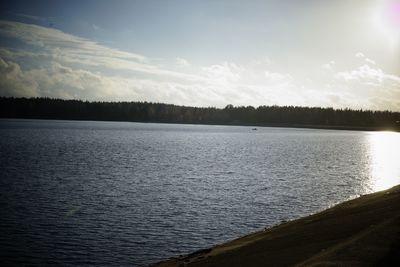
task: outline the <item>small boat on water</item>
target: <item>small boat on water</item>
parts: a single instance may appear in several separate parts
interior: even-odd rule
[[[252,128],[253,131],[257,130],[257,128]]]

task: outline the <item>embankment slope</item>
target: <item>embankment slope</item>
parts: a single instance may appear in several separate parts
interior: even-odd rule
[[[193,253],[189,255],[169,259],[154,265],[159,267],[182,266],[400,266],[400,185],[387,190],[363,196],[356,199],[345,202],[319,213],[292,221],[258,232],[250,234],[232,241]]]

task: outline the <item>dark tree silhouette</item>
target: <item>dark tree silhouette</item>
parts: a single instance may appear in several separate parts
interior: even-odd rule
[[[77,100],[66,100],[46,98],[14,98],[0,97],[0,118],[58,119],[69,120],[94,120],[148,122],[175,123],[210,124],[241,125],[276,126],[291,127],[303,127],[357,129],[369,129],[374,130],[385,129],[400,130],[400,112],[360,110],[309,107],[281,106],[260,106],[256,108],[249,106],[242,106],[236,107],[229,105],[222,109],[211,107],[204,108],[180,106],[167,104],[144,102],[92,102]]]

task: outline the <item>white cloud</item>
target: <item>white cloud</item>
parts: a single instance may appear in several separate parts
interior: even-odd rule
[[[96,43],[87,39],[68,34],[56,29],[43,27],[31,24],[26,24],[17,22],[5,21],[0,21],[0,35],[17,39],[38,48],[40,48],[46,52],[57,52],[66,56],[77,57],[81,56],[86,57],[92,56],[95,57],[100,56],[112,59],[118,59],[131,60],[139,62],[143,62],[147,59],[141,55],[110,48]]]
[[[178,66],[185,67],[190,66],[190,63],[185,59],[181,58],[177,58],[176,61]]]
[[[391,81],[396,83],[400,83],[400,77],[393,75],[384,73],[382,69],[377,68],[373,68],[366,64],[365,64],[354,70],[345,72],[339,72],[335,74],[335,78],[342,79],[346,81],[352,81],[354,80],[366,82],[371,81],[382,83],[384,81]]]
[[[225,84],[231,82],[237,82],[239,81],[244,70],[244,68],[234,63],[232,63],[225,62],[221,64],[217,64],[205,67],[202,67],[203,72],[205,73],[208,78],[218,83],[222,83]]]
[[[264,74],[267,79],[268,80],[272,82],[286,82],[291,80],[292,79],[290,75],[288,74],[284,74],[275,72],[265,71]]]
[[[363,53],[359,52],[355,54],[355,57],[358,58],[365,58],[365,55]]]
[[[55,62],[51,63],[49,67],[45,68],[37,68],[25,71],[21,70],[20,66],[13,62],[6,62],[0,58],[0,89],[1,95],[10,96],[22,96],[29,97],[44,96],[57,98],[74,99],[103,100],[121,101],[128,100],[165,102],[165,98],[176,103],[183,104],[190,99],[189,95],[199,95],[199,89],[192,86],[183,86],[176,83],[160,82],[145,79],[129,78],[124,78],[116,76],[107,76],[86,70],[67,67]],[[183,88],[186,88],[188,95],[183,93]]]
[[[346,92],[351,94],[351,99],[354,99],[354,102],[359,104],[360,108],[379,109],[383,109],[400,110],[400,77],[395,75],[386,73],[381,68],[374,68],[366,64],[365,64],[351,71],[345,71],[334,74],[334,77],[337,82],[336,87]]]
[[[373,65],[376,65],[376,62],[373,60],[369,58],[365,58],[365,60],[368,64],[369,63]]]
[[[271,59],[269,58],[271,57],[265,56],[264,61],[265,64],[270,65],[273,63]]]
[[[195,66],[186,59],[178,58],[170,64],[160,61],[156,64],[149,57],[108,47],[86,39],[68,34],[55,29],[9,21],[0,21],[0,36],[23,44],[23,49],[0,47],[0,96],[40,96],[94,100],[105,100],[150,101],[199,106],[217,106],[222,107],[230,103],[236,105],[297,105],[353,107],[352,103],[358,103],[362,108],[374,107],[384,109],[391,108],[400,109],[400,104],[393,100],[388,107],[388,99],[400,99],[400,78],[386,73],[381,69],[369,66],[372,64],[361,52],[357,57],[362,58],[368,63],[354,70],[337,72],[339,62],[331,61],[321,67],[330,71],[321,73],[321,68],[307,77],[293,76],[289,73],[283,73],[272,70],[276,66],[267,58],[260,57],[262,61],[250,61],[248,65],[228,61],[206,66]]]
[[[355,54],[355,57],[361,59],[362,59],[366,62],[373,65],[376,65],[376,62],[373,60],[365,56],[363,53],[359,52]]]
[[[147,58],[141,55],[129,52],[119,50],[100,45],[95,42],[79,37],[68,34],[56,29],[43,27],[35,25],[6,21],[0,21],[0,35],[15,38],[30,45],[35,49],[40,50],[40,54],[61,62],[68,64],[78,64],[95,67],[100,67],[115,70],[127,70],[152,75],[160,75],[164,76],[190,80],[196,80],[200,78],[195,75],[190,75],[161,68],[155,64],[151,64]],[[36,53],[31,53],[33,57]]]
[[[334,67],[336,63],[334,62],[336,61],[331,60],[333,61],[331,61],[327,63],[322,65],[322,68],[326,70],[333,70]]]

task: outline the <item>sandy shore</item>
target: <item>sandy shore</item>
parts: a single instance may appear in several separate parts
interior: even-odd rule
[[[390,189],[367,195],[342,203],[322,212],[292,221],[258,232],[242,237],[238,239],[184,256],[172,258],[154,265],[159,267],[180,266],[400,266],[400,184]]]

